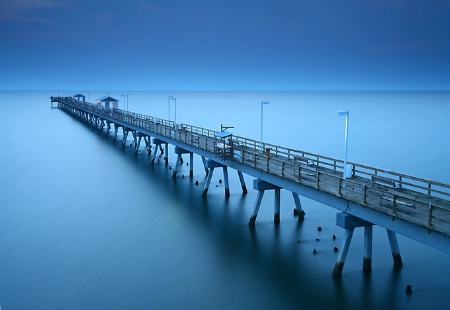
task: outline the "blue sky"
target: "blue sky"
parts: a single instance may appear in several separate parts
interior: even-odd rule
[[[117,0],[0,0],[0,89],[99,90],[358,90],[450,90],[450,0],[334,0]]]

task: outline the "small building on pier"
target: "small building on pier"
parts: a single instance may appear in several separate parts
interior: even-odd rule
[[[118,100],[112,97],[108,96],[104,96],[96,100],[97,104],[97,108],[106,110],[111,111],[116,111],[118,108]]]
[[[77,94],[72,97],[79,103],[85,103],[85,96],[82,94]]]
[[[232,133],[225,131],[220,131],[222,132],[217,132],[215,135],[216,140],[215,147],[215,153],[223,158],[231,158],[233,155]]]

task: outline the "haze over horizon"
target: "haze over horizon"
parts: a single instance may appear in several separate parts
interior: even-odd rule
[[[165,1],[147,0],[100,0],[96,1],[78,0],[0,0],[0,72],[0,90],[32,90],[72,89],[85,90],[118,89],[141,90],[307,90],[450,90],[450,2],[443,0],[423,1],[417,0],[343,1],[246,0],[242,1],[170,0]]]

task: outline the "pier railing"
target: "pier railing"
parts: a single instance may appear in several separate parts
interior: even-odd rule
[[[351,175],[348,179],[343,176],[344,164],[342,160],[294,149],[258,141],[240,136],[232,136],[232,156],[226,159],[237,162],[303,185],[328,193],[389,215],[444,234],[450,237],[450,185],[445,183],[425,179],[347,161],[347,169],[351,167]],[[214,153],[216,144],[220,141],[215,136],[217,131],[211,130],[188,124],[176,124],[172,121],[162,119],[118,109],[112,111],[103,109],[94,104],[88,103],[82,103],[70,97],[52,97],[52,101],[67,103],[98,114],[104,115],[105,119],[116,120],[163,136]]]

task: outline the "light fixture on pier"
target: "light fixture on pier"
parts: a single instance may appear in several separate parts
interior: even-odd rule
[[[121,95],[119,96],[124,98],[123,104],[124,103],[123,111],[124,110],[126,109],[125,102],[125,95]]]
[[[263,107],[264,105],[268,105],[269,103],[269,101],[261,101],[261,132],[260,137],[261,151],[263,151]]]
[[[349,111],[337,111],[337,115],[346,117],[345,126],[345,147],[344,164],[343,177],[345,180],[348,176],[347,171],[347,159],[348,141],[348,135],[349,117]]]
[[[225,130],[234,128],[234,126],[224,126],[222,123],[221,125],[221,132],[224,132]]]
[[[172,96],[169,96],[168,99],[168,104],[169,120],[170,123],[171,114],[170,103],[172,101],[174,101],[174,121],[175,125],[177,121],[176,118],[176,97]]]

